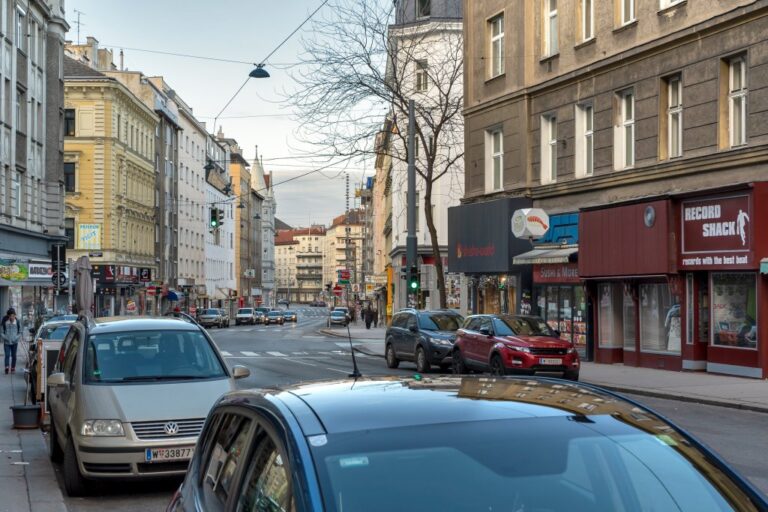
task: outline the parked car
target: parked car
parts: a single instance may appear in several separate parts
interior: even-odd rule
[[[424,373],[429,371],[432,365],[437,365],[443,370],[449,369],[451,364],[450,356],[456,336],[456,332],[463,323],[463,317],[457,313],[450,310],[428,311],[419,311],[412,308],[395,313],[390,326],[385,333],[385,357],[389,368],[397,368],[401,360],[415,361],[418,372]]]
[[[230,325],[231,320],[229,311],[225,309],[221,308],[219,308],[220,313],[221,311],[222,325],[219,327],[229,327]]]
[[[496,375],[501,375],[514,373],[531,375],[537,372],[561,372],[566,379],[579,380],[580,361],[577,351],[571,342],[559,339],[559,333],[551,329],[543,319],[533,316],[491,315],[476,315],[467,318],[462,328],[458,331],[452,354],[453,369],[456,374],[463,374],[470,370],[489,371]]]
[[[347,319],[348,322],[351,321],[351,316],[349,308],[345,306],[337,306],[339,307],[335,307],[332,311],[342,311],[345,315]]]
[[[78,314],[64,314],[62,315],[56,315],[51,317],[46,320],[46,322],[62,322],[60,321],[73,322],[78,319]]]
[[[50,341],[60,341],[64,339],[68,332],[70,327],[74,322],[74,320],[64,320],[62,321],[50,321],[43,324],[37,330],[31,329],[29,331],[33,341],[29,344],[29,351],[27,361],[27,378],[29,382],[28,393],[28,398],[32,405],[36,403],[38,375],[38,363],[37,340]]]
[[[223,316],[220,309],[212,308],[204,309],[199,312],[197,320],[199,324],[205,327],[211,327],[215,326],[220,328],[223,326],[224,322]]]
[[[328,320],[328,327],[336,325],[341,325],[346,327],[349,323],[349,319],[347,315],[344,311],[340,310],[334,310],[330,312]]]
[[[239,308],[235,320],[236,325],[246,324],[255,325],[257,322],[257,313],[254,308]]]
[[[593,386],[543,378],[503,378],[493,379],[444,377],[419,380],[381,377],[297,385],[277,390],[241,390],[225,394],[212,409],[185,478],[166,510],[170,512],[194,512],[213,510],[390,512],[398,510],[441,511],[637,511],[768,510],[768,499],[711,450],[678,427],[638,403]]]
[[[83,495],[93,488],[90,479],[140,479],[184,474],[206,416],[217,398],[234,387],[234,379],[249,376],[249,369],[239,366],[229,370],[211,338],[198,324],[175,318],[134,318],[130,319],[98,319],[94,322],[79,321],[73,324],[63,342],[56,370],[48,379],[50,413],[49,454],[53,462],[61,462],[65,489],[70,496]]]
[[[284,321],[287,322],[292,322],[296,323],[297,321],[297,314],[295,311],[287,310],[283,312]]]
[[[289,300],[285,299],[281,299],[277,301],[278,306],[279,305],[285,305],[287,308],[290,304]]]
[[[285,321],[284,317],[282,312],[278,310],[273,310],[267,314],[265,323],[266,325],[275,324],[283,325]]]

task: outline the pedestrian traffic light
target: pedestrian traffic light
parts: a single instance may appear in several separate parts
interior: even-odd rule
[[[224,211],[223,209],[219,209],[217,211],[218,216],[217,218],[219,228],[223,223],[224,219]]]
[[[419,278],[418,268],[416,266],[412,266],[409,273],[408,278],[408,291],[411,293],[417,293],[420,285]]]
[[[216,208],[211,208],[210,211],[210,219],[209,223],[211,228],[216,230],[219,226],[219,216],[218,211],[220,211]]]

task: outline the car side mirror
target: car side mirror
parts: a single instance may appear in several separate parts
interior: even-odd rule
[[[233,379],[240,379],[249,377],[251,373],[247,367],[241,365],[237,365],[232,368]]]
[[[492,333],[490,329],[486,328],[481,328],[479,332],[482,335],[490,337],[492,336]]]
[[[54,373],[50,375],[47,379],[47,384],[52,387],[64,386],[67,385],[66,377],[64,373],[60,372],[58,373]]]
[[[409,331],[415,333],[419,332],[418,331],[418,327],[415,325],[410,325],[408,328]]]

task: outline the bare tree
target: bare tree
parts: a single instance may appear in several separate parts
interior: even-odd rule
[[[391,150],[393,161],[408,162],[407,134],[409,100],[414,98],[416,105],[416,167],[423,191],[424,212],[434,258],[441,309],[446,305],[445,279],[432,206],[435,182],[452,172],[460,171],[463,160],[463,48],[462,29],[460,20],[393,25],[397,3],[390,0],[334,0],[324,10],[324,16],[315,20],[309,36],[303,39],[302,71],[294,75],[299,89],[289,97],[301,120],[300,138],[338,156],[367,158],[373,155],[375,138],[385,116],[390,119],[394,138]]]

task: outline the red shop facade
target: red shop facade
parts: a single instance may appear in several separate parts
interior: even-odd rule
[[[753,183],[729,190],[707,191],[687,195],[584,211],[580,220],[579,276],[585,280],[588,299],[594,304],[592,321],[595,328],[595,361],[605,363],[622,362],[627,365],[675,370],[694,370],[756,378],[768,378],[768,275],[760,274],[760,261],[768,256],[768,183]]]

